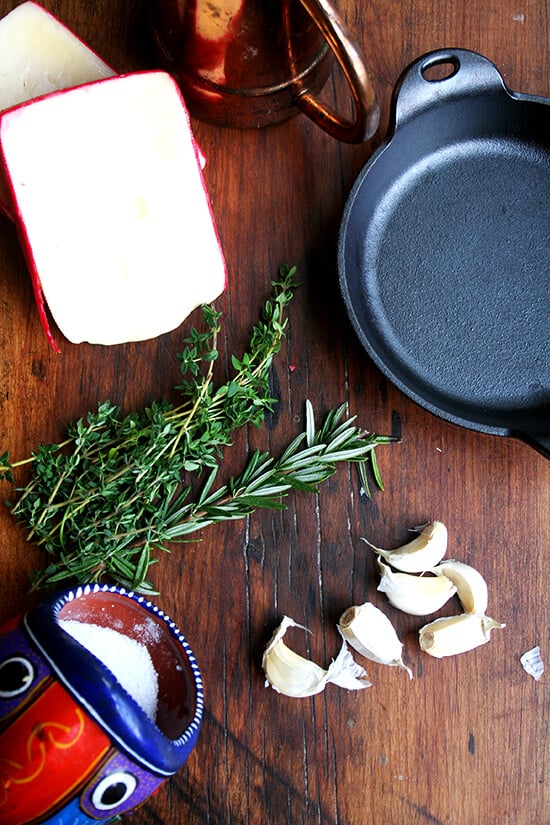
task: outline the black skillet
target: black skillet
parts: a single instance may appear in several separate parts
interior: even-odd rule
[[[494,64],[474,52],[454,49],[425,54],[404,72],[394,91],[391,126],[386,140],[361,171],[346,205],[340,231],[338,259],[341,290],[349,315],[364,348],[384,374],[410,398],[444,419],[478,431],[521,438],[550,458],[550,100],[509,91]],[[448,70],[444,79],[428,79],[437,65]]]

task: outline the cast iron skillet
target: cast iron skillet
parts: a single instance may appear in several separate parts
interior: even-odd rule
[[[550,100],[509,92],[495,66],[482,56],[466,50],[444,50],[423,55],[404,72],[394,91],[391,126],[386,140],[361,171],[346,205],[340,231],[338,258],[340,285],[349,316],[362,344],[382,372],[410,398],[446,420],[479,431],[521,438],[550,458]],[[450,73],[442,80],[429,80],[427,74],[441,63]]]

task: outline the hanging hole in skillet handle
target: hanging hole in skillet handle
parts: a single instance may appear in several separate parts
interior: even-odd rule
[[[395,126],[399,126],[409,119],[433,106],[465,96],[483,92],[498,92],[509,95],[499,70],[491,61],[476,52],[459,49],[444,49],[428,53],[419,58],[407,67],[400,77],[396,85],[394,95],[394,114]]]
[[[342,117],[304,88],[297,88],[296,104],[306,115],[331,136],[342,142],[349,143],[359,143],[373,136],[378,126],[380,114],[376,96],[363,53],[349,29],[328,0],[300,0],[327,41],[339,64],[349,85],[354,107],[355,120],[350,120]]]
[[[443,56],[427,62],[421,66],[421,73],[424,81],[436,83],[449,79],[455,75],[460,68],[460,64],[455,55],[450,58]]]

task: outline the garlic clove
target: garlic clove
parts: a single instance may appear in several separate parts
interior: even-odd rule
[[[419,616],[431,614],[440,609],[456,592],[457,588],[446,576],[419,576],[401,572],[395,572],[379,558],[378,563],[381,574],[381,580],[378,586],[377,590],[385,593],[391,604],[398,609],[409,614]]]
[[[448,532],[446,527],[442,522],[435,520],[424,525],[417,527],[414,531],[420,531],[418,536],[407,544],[392,550],[385,550],[377,547],[364,538],[362,538],[378,555],[383,557],[393,567],[403,572],[414,573],[425,572],[439,563],[446,553],[447,548]]]
[[[488,589],[484,578],[475,568],[467,564],[453,559],[444,561],[432,568],[432,572],[437,575],[444,575],[456,585],[457,595],[466,613],[472,613],[485,614],[488,602]]]
[[[413,676],[411,669],[404,664],[402,657],[402,650],[403,646],[390,620],[380,609],[370,602],[348,608],[340,618],[338,627],[343,637],[358,653],[375,662],[386,665],[400,667],[407,671],[411,680]]]
[[[290,697],[303,698],[322,692],[329,682],[351,690],[363,689],[370,686],[364,670],[353,659],[344,642],[337,657],[326,671],[315,663],[296,653],[285,644],[283,638],[289,627],[298,627],[307,630],[286,615],[273,635],[263,654],[262,665],[266,678],[266,686],[269,685],[278,692]]]
[[[456,616],[439,618],[421,628],[419,632],[420,647],[423,651],[436,658],[441,658],[469,651],[489,642],[492,629],[497,628],[505,628],[504,624],[486,616],[472,613],[466,613]]]
[[[326,682],[326,671],[316,664],[297,654],[284,643],[283,637],[290,626],[301,627],[297,623],[285,616],[282,622],[275,632],[264,653],[262,663],[267,682],[276,690],[286,695],[300,697],[313,695],[323,690]]]

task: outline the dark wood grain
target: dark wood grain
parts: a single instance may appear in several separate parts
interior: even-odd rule
[[[378,451],[385,491],[362,497],[356,474],[343,469],[314,496],[289,497],[287,511],[256,513],[245,521],[209,528],[201,543],[175,548],[153,570],[162,608],[176,619],[197,654],[206,686],[206,716],[198,745],[184,769],[130,820],[136,825],[313,825],[518,825],[550,820],[548,678],[536,682],[521,669],[518,656],[538,643],[549,660],[547,567],[550,535],[550,463],[521,442],[463,430],[420,409],[389,384],[365,356],[346,319],[338,291],[335,250],[339,219],[353,180],[386,131],[392,87],[405,65],[428,50],[448,46],[476,49],[497,64],[511,89],[550,97],[549,8],[547,0],[457,0],[453,2],[340,0],[339,8],[365,49],[381,104],[381,127],[374,140],[359,146],[339,145],[302,116],[263,130],[237,131],[194,121],[195,133],[208,158],[205,174],[230,273],[229,289],[216,305],[224,312],[223,357],[241,351],[280,263],[298,264],[302,286],[293,302],[287,341],[273,369],[273,387],[281,401],[263,429],[239,434],[226,457],[228,469],[239,470],[248,451],[257,446],[278,451],[304,427],[304,399],[309,398],[320,415],[346,400],[363,427],[385,433],[399,427],[403,442]],[[384,597],[377,592],[374,562],[360,536],[367,535],[382,546],[402,542],[409,527],[432,518],[444,520],[450,533],[449,555],[476,565],[488,579],[489,613],[508,625],[488,645],[466,655],[439,661],[418,653],[417,632],[424,620],[392,612],[415,678],[410,682],[404,672],[369,664],[372,687],[356,695],[331,687],[313,699],[289,700],[264,687],[261,650],[284,613],[310,628],[311,636],[293,635],[294,647],[327,664],[340,649],[335,623],[343,608],[368,599],[384,607]],[[40,441],[60,438],[64,423],[109,398],[129,410],[171,391],[178,378],[177,354],[187,326],[151,342],[108,348],[63,343],[61,356],[51,352],[41,331],[23,259],[11,223],[0,220],[0,452],[8,448],[13,457],[27,455]],[[44,4],[120,71],[153,66],[146,30],[144,0],[53,0]],[[42,563],[4,507],[0,512],[2,575],[0,613],[3,620],[31,604],[26,574]],[[345,83],[336,71],[323,94],[347,106]],[[0,1],[1,15],[17,4]]]

